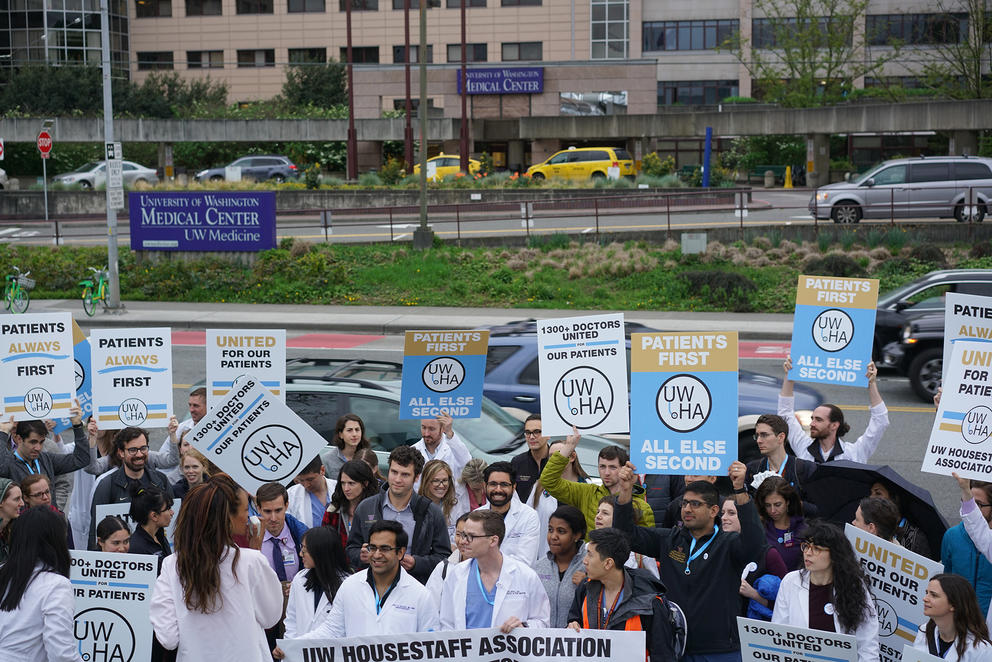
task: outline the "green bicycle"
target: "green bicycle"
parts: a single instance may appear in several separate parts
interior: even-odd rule
[[[30,300],[30,296],[29,291],[34,288],[36,283],[34,279],[29,278],[30,271],[26,272],[22,274],[18,267],[12,266],[14,273],[6,275],[6,281],[4,295],[5,308],[14,313],[23,313],[27,310]]]
[[[92,317],[96,311],[96,301],[101,301],[105,310],[108,306],[106,296],[109,273],[106,267],[100,270],[89,266],[89,270],[93,272],[92,276],[78,282],[83,288],[81,295],[83,308],[87,315]]]

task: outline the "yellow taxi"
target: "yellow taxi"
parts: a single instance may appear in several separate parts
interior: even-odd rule
[[[572,147],[566,150],[559,151],[542,163],[531,166],[525,173],[535,179],[542,179],[555,177],[572,180],[605,179],[611,175],[611,168],[615,168],[618,177],[636,177],[634,162],[629,152],[622,148],[597,147],[581,148]]]
[[[442,153],[435,157],[428,159],[427,164],[428,177],[433,181],[438,181],[442,179],[446,176],[455,176],[460,170],[461,163],[459,155],[446,155]],[[480,161],[469,158],[469,174],[473,175],[478,172],[481,166]],[[416,164],[413,171],[414,175],[419,175],[420,171],[420,165]],[[430,173],[434,171],[433,175]]]

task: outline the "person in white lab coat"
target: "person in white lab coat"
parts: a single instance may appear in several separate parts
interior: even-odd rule
[[[453,476],[460,476],[465,466],[472,458],[470,451],[453,429],[452,417],[448,414],[447,410],[442,410],[436,418],[426,418],[421,420],[421,439],[411,446],[422,454],[425,463],[435,459],[445,461],[451,469]],[[419,491],[420,483],[419,476],[413,488]]]
[[[787,574],[781,583],[773,611],[772,622],[804,628],[853,635],[857,638],[858,662],[877,662],[879,658],[878,618],[868,579],[843,531],[833,523],[815,520],[808,523],[801,546],[805,568]]]
[[[458,630],[482,628],[498,628],[505,634],[520,626],[545,628],[550,626],[550,605],[548,596],[536,572],[528,565],[501,553],[500,548],[505,532],[503,517],[494,511],[480,509],[470,513],[461,534],[464,545],[458,546],[464,558],[469,559],[451,569],[445,581],[440,608],[440,630]]]
[[[275,625],[282,617],[283,593],[280,580],[260,550],[265,527],[251,527],[250,550],[236,547],[234,536],[248,533],[248,494],[223,472],[211,477],[207,482],[190,492],[184,500],[175,530],[175,553],[164,560],[150,603],[150,620],[157,639],[167,649],[178,649],[177,662],[270,662],[271,656],[264,630]]]
[[[942,573],[931,577],[923,599],[924,615],[930,619],[919,628],[913,647],[943,659],[947,662],[981,662],[992,660],[992,641],[978,604],[974,588],[962,576]]]
[[[288,489],[288,507],[287,512],[309,528],[321,526],[326,512],[336,487],[336,479],[327,478],[323,462],[317,455],[297,476],[294,480],[295,484]]]
[[[313,629],[297,638],[304,639],[331,639],[372,635],[399,634],[434,631],[438,629],[438,615],[436,603],[424,586],[402,568],[400,562],[406,553],[408,537],[402,525],[394,520],[378,520],[370,526],[367,547],[370,568],[347,577],[341,585],[333,603]]]
[[[487,500],[487,504],[481,506],[480,510],[488,509],[502,515],[505,528],[505,534],[499,550],[506,556],[512,557],[531,567],[538,560],[539,538],[542,531],[537,513],[534,509],[521,502],[516,491],[516,473],[509,462],[501,461],[490,464],[484,472]]]
[[[66,540],[67,528],[65,521],[60,515],[46,506],[37,506],[27,510],[13,521],[11,528],[10,554],[5,564],[0,567],[0,651],[3,659],[24,662],[79,662],[81,658],[73,632],[74,598],[69,578],[70,558]]]

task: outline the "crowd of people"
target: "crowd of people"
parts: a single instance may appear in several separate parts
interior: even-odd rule
[[[171,420],[160,449],[150,450],[150,432],[134,427],[109,432],[84,424],[78,404],[70,411],[71,430],[53,436],[50,421],[0,423],[0,650],[11,659],[81,662],[72,634],[73,599],[69,578],[69,548],[157,556],[158,576],[149,607],[154,634],[152,659],[262,661],[285,658],[279,639],[327,639],[440,630],[544,628],[643,630],[649,661],[738,662],[742,659],[736,616],[856,636],[859,662],[879,660],[879,621],[867,576],[839,522],[825,521],[805,488],[819,464],[842,459],[867,462],[889,424],[871,364],[868,369],[870,421],[864,435],[849,443],[843,412],[830,404],[816,408],[807,434],[794,418],[791,381],[783,382],[778,413],[759,417],[754,438],[762,458],[746,464],[735,460],[725,476],[640,476],[621,445],[601,448],[593,481],[577,459],[578,430],[556,441],[543,434],[540,415],[531,415],[522,423],[526,449],[508,462],[473,458],[447,413],[421,421],[421,439],[392,449],[383,477],[362,420],[351,413],[340,418],[332,445],[300,470],[291,487],[267,482],[251,495],[185,441],[186,433],[206,414],[206,393],[200,388],[190,393],[188,421]],[[913,646],[948,660],[992,660],[988,623],[992,583],[992,484],[960,479],[962,524],[947,531],[940,549],[946,572],[931,579],[920,596],[926,618]],[[851,524],[875,536],[920,552],[921,536],[901,512],[896,486],[879,481],[859,502]],[[126,518],[99,515],[100,505],[126,504]]]

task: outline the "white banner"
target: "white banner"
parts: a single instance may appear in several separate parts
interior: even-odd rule
[[[738,617],[737,621],[740,638],[742,662],[822,662],[826,660],[833,662],[857,662],[858,658],[856,638],[854,636],[777,624]]]
[[[260,486],[269,482],[278,482],[287,485],[327,445],[325,440],[277,397],[272,394],[253,376],[246,376],[237,380],[228,396],[210,411],[186,437],[190,443],[250,493],[255,494]]]
[[[286,655],[285,662],[368,662],[372,660],[388,660],[392,662],[410,662],[448,660],[463,662],[498,662],[505,659],[514,662],[546,662],[551,657],[557,662],[637,662],[644,659],[645,634],[641,631],[584,630],[580,633],[564,629],[540,629],[518,628],[505,635],[497,629],[478,629],[462,631],[432,632],[325,640],[278,640],[278,646]]]
[[[954,293],[948,292],[945,297],[944,354],[942,377],[946,382],[953,342],[960,338],[969,338],[992,342],[992,297]]]
[[[129,514],[131,502],[119,502],[121,503],[101,504],[96,505],[95,510],[95,515],[96,519],[92,526],[96,527],[106,516],[116,516],[122,519],[128,525],[130,532],[134,532],[136,524],[131,518]],[[174,545],[174,530],[178,519],[178,515],[181,505],[181,499],[173,499],[173,515],[172,520],[165,530],[166,538],[171,547]]]
[[[286,351],[286,331],[282,329],[254,330],[228,330],[206,329],[206,340],[207,405],[209,409],[222,401],[232,387],[234,380],[246,374],[252,374],[274,395],[285,401]]]
[[[173,388],[171,346],[171,328],[142,328],[138,329],[94,329],[91,333],[91,367],[93,378],[93,407],[100,429],[120,429],[132,426],[151,428],[167,427],[173,408]]]
[[[902,662],[945,662],[944,659],[930,654],[929,652],[923,651],[913,648],[912,644],[906,644],[902,653]]]
[[[3,398],[3,418],[8,421],[12,415],[15,421],[63,417],[68,415],[75,392],[75,364],[73,356],[73,339],[71,314],[65,313],[28,314],[17,317],[6,317],[0,327],[0,392]]]
[[[944,572],[942,564],[911,552],[897,544],[885,541],[848,523],[845,528],[845,533],[870,581],[879,621],[880,662],[898,662],[903,645],[914,641],[919,626],[928,620],[923,614],[923,598],[930,576]]]
[[[623,313],[545,320],[538,321],[538,338],[542,428],[546,436],[571,434],[573,424],[581,433],[623,433],[629,431],[626,349]]]
[[[111,661],[148,662],[151,657],[153,631],[149,619],[149,604],[157,573],[157,558],[147,555],[70,550],[71,562],[70,578],[75,598],[75,614],[73,632],[77,642],[80,659],[86,662]]]

